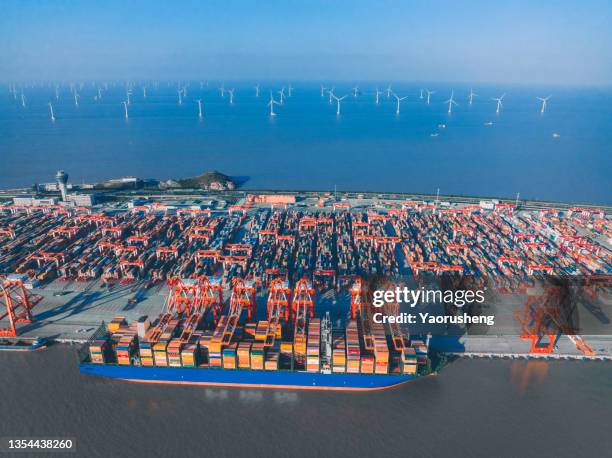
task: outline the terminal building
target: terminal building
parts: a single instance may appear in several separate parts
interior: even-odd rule
[[[56,182],[37,185],[37,189],[49,192],[59,191],[61,195],[61,199],[54,197],[41,197],[31,194],[18,195],[13,198],[14,205],[19,206],[41,206],[60,205],[70,207],[90,207],[96,204],[96,198],[95,194],[76,193],[67,193],[72,187],[68,182],[68,175],[65,171],[61,170],[56,173]]]
[[[56,205],[58,199],[53,197],[49,197],[42,198],[34,195],[28,194],[24,194],[13,197],[13,201],[14,205],[19,206],[43,206]]]

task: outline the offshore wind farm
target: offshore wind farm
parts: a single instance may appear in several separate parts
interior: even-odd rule
[[[80,82],[7,84],[0,95],[0,147],[5,153],[0,179],[3,188],[27,186],[44,179],[56,169],[69,165],[74,177],[86,181],[124,175],[155,176],[186,176],[195,164],[200,168],[216,168],[232,175],[248,177],[245,187],[276,190],[318,190],[331,189],[430,193],[439,188],[447,194],[513,197],[519,191],[525,198],[600,203],[612,202],[606,170],[610,170],[609,146],[612,135],[607,127],[610,117],[606,102],[612,94],[604,89],[506,87],[396,82],[270,82],[197,80],[191,81]]]

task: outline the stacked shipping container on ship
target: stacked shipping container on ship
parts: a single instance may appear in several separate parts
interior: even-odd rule
[[[306,370],[310,372],[319,372],[320,368],[320,357],[321,335],[321,321],[318,317],[310,320],[308,330],[307,353],[307,359]]]
[[[336,373],[342,373],[346,372],[346,347],[345,330],[341,329],[334,329],[332,332],[332,371]]]
[[[361,368],[361,353],[357,322],[356,320],[350,320],[346,328],[347,364],[347,373],[359,373]]]

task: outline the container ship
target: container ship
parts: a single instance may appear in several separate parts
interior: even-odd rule
[[[85,374],[139,382],[266,388],[352,390],[372,390],[392,387],[416,378],[428,365],[427,341],[407,335],[398,327],[373,323],[371,309],[363,305],[360,281],[356,281],[351,290],[351,311],[344,327],[333,327],[328,311],[323,317],[315,317],[315,290],[308,279],[299,280],[292,291],[286,280],[276,279],[270,286],[266,305],[267,319],[256,321],[255,286],[239,278],[234,282],[228,307],[225,314],[221,284],[201,276],[197,279],[175,281],[163,312],[152,324],[146,316],[128,324],[123,317],[115,317],[107,326],[103,325],[81,352],[80,371]]]

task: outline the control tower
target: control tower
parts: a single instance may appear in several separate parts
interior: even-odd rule
[[[67,190],[68,174],[64,172],[66,171],[61,170],[56,173],[56,181],[59,189],[61,193],[62,201],[67,201]]]

